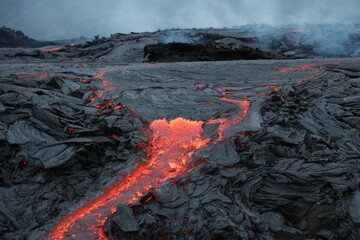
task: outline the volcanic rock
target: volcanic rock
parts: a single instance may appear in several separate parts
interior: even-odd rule
[[[254,49],[250,47],[244,46],[240,46],[233,48],[220,47],[212,45],[193,44],[183,43],[171,43],[165,44],[161,43],[159,44],[151,45],[147,45],[144,49],[144,57],[147,57],[149,61],[164,62],[191,61],[217,61],[230,60],[253,59],[265,59],[276,58],[269,53],[266,53],[258,49]]]

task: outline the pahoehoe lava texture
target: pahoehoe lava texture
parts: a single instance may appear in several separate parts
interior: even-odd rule
[[[280,92],[273,92],[264,103],[261,111],[264,121],[259,132],[243,132],[232,138],[231,142],[222,142],[207,150],[201,154],[207,157],[208,163],[190,172],[188,176],[180,178],[175,184],[164,184],[149,194],[153,198],[144,204],[139,203],[128,206],[119,205],[117,213],[108,220],[105,228],[110,239],[282,239],[358,239],[360,235],[359,227],[360,215],[360,193],[358,189],[360,181],[360,139],[359,135],[360,119],[360,79],[348,77],[359,73],[360,68],[346,71],[347,75],[339,72],[345,71],[341,69],[328,69],[315,79],[299,86],[287,87]],[[238,157],[232,156],[232,152],[237,152]]]
[[[1,159],[0,166],[1,170],[0,179],[0,230],[2,239],[35,239],[47,232],[48,228],[43,230],[38,228],[65,210],[70,209],[87,196],[92,198],[91,193],[101,190],[125,165],[135,161],[135,153],[139,154],[141,150],[140,143],[147,139],[142,135],[144,126],[138,116],[128,108],[120,105],[115,101],[97,100],[87,103],[92,88],[98,83],[90,77],[75,82],[56,77],[20,80],[15,78],[5,83],[0,83],[0,130],[0,155]],[[136,128],[139,132],[133,132]]]

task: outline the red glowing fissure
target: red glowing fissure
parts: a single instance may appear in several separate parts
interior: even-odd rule
[[[116,211],[116,206],[120,204],[130,204],[139,201],[140,197],[147,193],[150,189],[157,186],[165,181],[185,174],[191,169],[197,166],[196,164],[187,162],[193,155],[197,151],[209,145],[217,142],[223,140],[226,129],[243,121],[247,115],[251,102],[247,100],[238,100],[223,97],[219,100],[241,107],[237,114],[229,118],[213,119],[206,121],[198,121],[188,120],[180,117],[172,120],[162,119],[156,120],[150,123],[151,134],[148,138],[148,144],[141,142],[137,145],[142,149],[147,148],[147,162],[139,162],[132,172],[115,181],[113,185],[107,189],[98,197],[88,202],[60,220],[55,226],[48,236],[51,239],[68,239],[85,238],[108,239],[103,231],[103,226],[107,218]],[[219,124],[218,131],[218,135],[216,139],[202,138],[204,124]],[[105,76],[106,71],[102,71],[95,75],[92,79],[101,79],[105,89],[96,97],[100,98],[104,91],[110,91],[116,88]],[[121,104],[113,106],[114,100],[108,100],[94,107],[100,109],[107,107],[112,107],[115,109],[123,108]],[[109,138],[115,138],[119,136],[110,134]],[[77,131],[74,129],[67,129],[70,131]],[[201,164],[205,161],[197,161]]]
[[[39,49],[40,52],[54,52],[59,51],[63,49],[63,47],[52,47],[54,48],[43,49]],[[76,45],[73,43],[66,45],[69,47],[73,47]]]
[[[243,100],[230,99],[223,96],[220,100],[237,106],[240,107],[237,114],[231,117],[225,118],[216,119],[212,119],[207,123],[212,124],[219,124],[218,131],[218,138],[215,142],[221,141],[224,140],[225,130],[229,129],[232,125],[233,126],[240,124],[246,117],[248,113],[250,107],[251,101],[245,99]]]
[[[53,52],[58,51],[62,49],[61,47],[53,47],[55,48],[44,49],[38,50],[41,52]]]
[[[343,62],[337,61],[333,61],[331,62],[317,63],[301,65],[296,66],[292,67],[280,68],[278,71],[282,73],[297,71],[301,71],[312,70],[319,67],[330,65],[339,65]]]
[[[116,88],[114,84],[109,81],[109,79],[105,78],[105,74],[110,71],[114,71],[112,70],[108,70],[104,71],[101,71],[92,77],[93,79],[97,79],[101,80],[104,88],[103,90],[99,90],[95,92],[94,90],[93,93],[88,99],[89,101],[93,101],[102,97],[105,92],[109,92],[115,89]]]
[[[36,75],[21,75],[15,76],[19,79],[24,79],[28,78],[37,79],[42,79],[49,78],[49,73],[47,72],[42,73],[44,74]]]

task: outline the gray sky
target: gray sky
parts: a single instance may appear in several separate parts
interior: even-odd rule
[[[47,40],[78,37],[82,36],[91,37],[95,35],[108,35],[119,32],[127,33],[132,31],[136,32],[145,31],[155,31],[159,29],[176,28],[211,27],[228,27],[254,23],[280,24],[287,23],[343,23],[360,22],[360,0],[0,0],[0,26],[4,25],[21,31],[33,38]]]

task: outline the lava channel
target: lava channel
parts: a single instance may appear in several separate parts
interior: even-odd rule
[[[149,145],[147,153],[147,162],[139,163],[133,172],[116,181],[114,185],[106,190],[98,197],[75,210],[69,215],[64,217],[60,221],[48,235],[50,239],[107,239],[102,229],[107,218],[116,211],[116,206],[120,204],[130,204],[138,201],[140,197],[148,192],[152,187],[157,186],[166,180],[185,174],[192,167],[186,161],[198,150],[207,146],[210,142],[210,138],[204,139],[202,138],[204,122],[187,120],[183,118],[177,118],[170,121],[163,119],[153,121],[150,125],[153,134],[149,137]]]
[[[325,66],[334,65],[339,65],[343,63],[340,61],[333,61],[331,62],[316,63],[301,65],[299,65],[291,67],[287,67],[278,69],[278,72],[284,73],[296,71],[303,71],[312,70],[316,68]]]
[[[63,48],[61,47],[53,47],[55,48],[44,49],[38,50],[41,52],[52,52],[59,51]]]
[[[150,127],[152,134],[148,137],[149,143],[147,151],[147,159],[144,163],[139,161],[132,172],[115,181],[113,185],[107,189],[99,196],[81,206],[68,215],[62,218],[48,235],[47,238],[54,239],[108,239],[103,231],[103,226],[110,215],[115,213],[117,204],[131,204],[136,202],[152,188],[157,186],[167,180],[179,176],[186,174],[195,165],[187,162],[193,155],[197,151],[209,145],[217,142],[223,140],[225,130],[242,122],[247,115],[251,102],[247,100],[239,100],[222,97],[220,100],[241,107],[237,114],[228,118],[212,119],[208,121],[198,121],[188,120],[180,117],[169,121],[165,119],[156,120],[151,123]],[[204,124],[219,124],[217,139],[203,138],[203,128]],[[105,90],[101,91],[111,91],[116,87],[104,77],[107,71],[101,71],[92,78],[102,80]]]
[[[219,124],[218,131],[218,138],[214,143],[224,140],[225,131],[231,127],[240,124],[246,117],[248,113],[251,103],[251,101],[245,99],[243,100],[232,99],[224,97],[223,96],[220,100],[224,102],[225,102],[236,105],[237,106],[241,108],[239,109],[237,114],[231,117],[225,118],[210,119],[207,123],[212,124]]]

